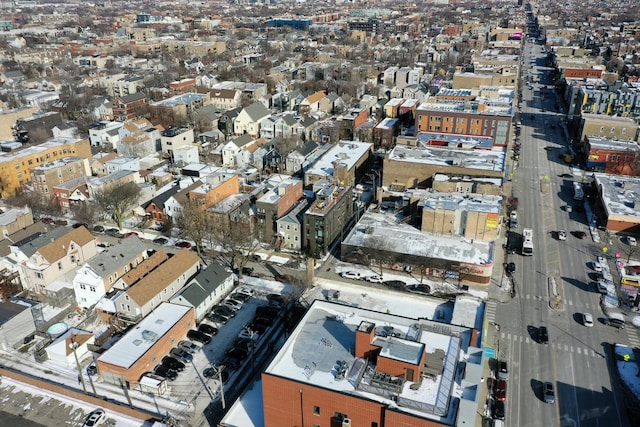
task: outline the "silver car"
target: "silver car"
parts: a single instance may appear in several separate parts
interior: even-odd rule
[[[545,382],[544,385],[544,399],[545,403],[553,404],[555,401],[555,395],[553,383],[549,382]]]

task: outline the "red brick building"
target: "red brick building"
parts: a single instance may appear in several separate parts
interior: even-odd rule
[[[418,427],[453,426],[460,417],[460,406],[450,394],[455,380],[456,366],[464,340],[470,340],[473,334],[470,329],[448,324],[446,331],[433,322],[421,319],[414,319],[316,300],[262,376],[264,423],[265,427],[298,426],[340,427],[346,426],[405,427]],[[475,409],[473,414],[464,414],[464,419],[475,416]]]
[[[587,157],[586,166],[587,170],[597,172],[603,172],[609,174],[633,176],[640,176],[640,147],[636,141],[625,141],[595,137],[586,137],[584,143],[584,151]]]
[[[141,92],[137,92],[132,94],[115,98],[112,109],[115,120],[120,121],[124,121],[144,116],[149,113],[149,109],[148,100],[145,94]]]

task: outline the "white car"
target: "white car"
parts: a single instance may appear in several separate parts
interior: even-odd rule
[[[84,422],[83,427],[93,427],[97,426],[101,424],[105,421],[106,417],[105,411],[101,409],[97,409],[93,411],[92,411]]]
[[[227,306],[232,309],[232,310],[237,311],[241,309],[243,304],[239,301],[231,299],[227,299],[223,301],[222,305]]]
[[[341,277],[350,279],[359,280],[361,277],[359,272],[347,271],[341,273]]]
[[[637,244],[636,238],[632,236],[627,236],[626,238],[627,244],[629,244],[631,246],[636,246]]]
[[[558,239],[563,241],[567,239],[567,234],[565,230],[559,230],[558,233]]]
[[[582,314],[583,320],[583,325],[587,327],[593,327],[593,318],[591,314],[589,313],[584,313]]]
[[[383,283],[383,279],[382,276],[378,275],[373,275],[365,277],[365,280],[372,283]]]
[[[603,256],[597,256],[596,259],[597,263],[601,264],[599,265],[604,265],[605,261]]]
[[[246,286],[240,286],[242,287],[238,287],[235,291],[237,293],[246,294],[244,295],[253,296],[254,294],[254,290]]]
[[[513,220],[517,220],[517,211],[511,211],[510,215],[510,219]]]
[[[592,263],[593,267],[593,270],[597,272],[602,272],[602,265],[598,262],[596,261]]]
[[[202,348],[198,345],[188,340],[183,340],[178,343],[178,348],[181,348],[192,354],[195,353],[201,349]]]

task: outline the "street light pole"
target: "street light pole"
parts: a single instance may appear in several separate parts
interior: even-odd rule
[[[225,367],[224,365],[220,365],[220,366],[215,367],[217,373],[218,379],[220,385],[221,401],[223,410],[224,409],[226,409],[226,404],[224,392],[224,384],[222,378],[222,371],[223,371]]]

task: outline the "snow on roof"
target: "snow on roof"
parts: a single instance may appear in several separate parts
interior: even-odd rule
[[[138,360],[163,336],[193,308],[165,302],[164,302],[125,335],[115,344],[108,350],[98,358],[99,361],[124,368],[129,368]]]
[[[310,175],[323,176],[333,176],[334,170],[334,163],[338,162],[345,165],[348,170],[354,167],[357,162],[370,150],[373,144],[351,141],[341,141],[328,150],[306,173]]]
[[[280,351],[264,372],[270,374],[328,389],[356,394],[368,399],[386,403],[400,410],[408,410],[427,417],[454,416],[447,409],[454,378],[446,372],[459,360],[462,337],[466,329],[427,320],[418,320],[320,300],[316,300]],[[352,355],[356,340],[356,330],[362,330],[361,325],[378,325],[372,343],[383,345],[380,355],[418,364],[423,352],[443,355],[443,368],[435,367],[437,373],[416,383],[393,377],[393,384],[400,387],[398,403],[374,393],[376,381],[381,381],[385,373],[372,370],[367,362]],[[345,376],[336,375],[336,360],[348,366]]]
[[[474,150],[447,148],[425,147],[415,147],[400,145],[396,145],[393,150],[389,153],[389,159],[393,161],[404,162],[432,164],[437,164],[445,166],[455,166],[473,169],[495,171],[503,171],[505,163],[505,154],[503,150]]]
[[[423,206],[424,209],[429,210],[445,209],[448,210],[460,210],[468,212],[477,212],[500,213],[501,207],[502,196],[495,195],[468,193],[464,194],[460,193],[449,193],[428,192],[420,194],[421,198],[418,202],[418,206]]]
[[[640,178],[636,177],[604,174],[600,173],[594,173],[593,176],[597,186],[601,189],[602,198],[610,220],[612,216],[621,216],[632,217],[626,220],[636,222],[640,221],[640,182]]]
[[[380,240],[384,241],[389,250],[397,253],[423,256],[427,254],[433,258],[477,264],[490,264],[493,260],[493,243],[484,241],[466,239],[459,236],[437,235],[423,232],[409,225],[396,222],[394,217],[379,213],[365,212],[356,226],[352,230],[342,244],[357,247],[365,247],[378,245]]]

